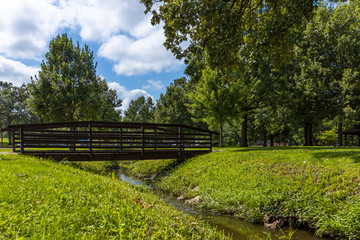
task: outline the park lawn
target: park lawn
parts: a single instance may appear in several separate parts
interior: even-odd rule
[[[12,152],[12,148],[0,148],[0,152]]]
[[[7,137],[6,139],[4,136],[3,141],[3,146],[8,146],[9,145],[9,141]]]
[[[231,214],[255,222],[262,222],[265,216],[269,214],[282,217],[294,217],[299,225],[307,226],[315,230],[317,235],[336,236],[346,239],[360,239],[360,148],[354,148],[314,147],[258,148],[230,148],[218,149],[212,153],[187,160],[175,168],[171,168],[159,179],[155,183],[155,188],[171,195],[178,196],[182,195],[186,199],[201,196],[201,202],[195,206],[203,210]],[[159,161],[139,161],[129,166],[130,172],[139,176],[141,171],[145,175],[153,174],[150,170],[149,164],[153,164],[155,169],[157,164],[164,164]]]
[[[218,232],[203,222],[197,220],[193,217],[180,212],[165,203],[146,189],[130,185],[111,177],[101,176],[75,168],[65,163],[60,163],[12,154],[0,154],[0,239],[108,239],[112,238],[121,239],[224,239],[223,234]]]

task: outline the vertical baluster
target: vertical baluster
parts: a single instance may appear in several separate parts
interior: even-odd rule
[[[144,152],[145,138],[144,133],[145,129],[143,125],[141,125],[141,137],[142,135],[141,140],[141,160],[145,159],[144,158]]]
[[[23,154],[24,150],[24,133],[22,128],[20,128],[20,153]]]
[[[92,145],[93,141],[92,130],[92,125],[90,122],[89,127],[89,158],[90,162],[93,158],[92,152],[93,154]]]
[[[179,133],[178,138],[179,138],[178,143],[178,156],[179,160],[181,160],[183,156],[182,141],[182,129],[180,125],[178,128],[178,135]]]
[[[12,142],[13,152],[16,152],[15,143],[15,135],[16,137],[15,131],[17,130],[13,129],[12,129],[11,133],[12,135]],[[10,135],[10,132],[9,133]]]

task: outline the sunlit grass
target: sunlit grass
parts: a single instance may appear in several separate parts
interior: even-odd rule
[[[314,147],[268,148],[227,148],[205,155],[190,159],[173,170],[168,171],[165,177],[155,183],[156,188],[176,196],[182,195],[186,198],[201,196],[201,202],[196,206],[204,210],[208,210],[231,214],[255,222],[262,222],[265,215],[270,214],[286,217],[295,217],[299,225],[304,224],[317,230],[317,234],[334,234],[343,238],[354,239],[360,239],[360,148],[354,148]],[[134,172],[146,172],[149,166],[141,167],[146,163],[138,162],[129,168]],[[156,162],[151,162],[156,166]]]
[[[8,138],[4,137],[3,138],[3,146],[8,146],[9,145],[9,141]],[[1,142],[0,145],[1,147]]]
[[[113,239],[216,239],[223,238],[222,234],[216,232],[208,226],[192,217],[179,212],[167,205],[160,199],[144,188],[131,186],[114,178],[101,176],[77,169],[69,165],[12,154],[0,154],[0,239]]]

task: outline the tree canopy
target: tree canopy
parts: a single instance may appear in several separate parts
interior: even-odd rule
[[[96,120],[119,119],[120,113],[118,109],[121,105],[121,101],[117,99],[116,92],[108,88],[106,81],[96,74],[96,65],[93,54],[87,45],[81,48],[78,42],[75,46],[72,40],[68,38],[66,34],[62,34],[51,40],[48,51],[45,56],[46,60],[42,62],[39,75],[31,79],[29,105],[39,118],[46,122],[63,121]]]
[[[146,7],[146,13],[152,13],[152,24],[164,23],[164,28],[166,39],[164,44],[166,48],[171,50],[176,57],[180,59],[185,58],[186,64],[193,58],[201,59],[205,51],[209,57],[211,66],[225,66],[231,64],[236,64],[241,48],[250,41],[259,43],[258,46],[266,48],[271,53],[281,53],[286,54],[287,44],[289,29],[298,24],[311,17],[312,12],[317,5],[318,1],[310,0],[294,0],[290,1],[286,0],[274,0],[266,1],[258,0],[222,1],[188,0],[178,1],[172,0],[168,1],[160,0],[140,0]]]
[[[127,122],[138,122],[142,123],[147,122],[153,122],[154,116],[154,105],[151,97],[148,97],[147,99],[143,96],[131,101],[127,110],[125,110],[124,115],[124,121]]]

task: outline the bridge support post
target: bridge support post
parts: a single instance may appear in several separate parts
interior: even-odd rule
[[[92,144],[93,140],[92,135],[92,125],[90,122],[89,127],[89,160],[91,161],[93,156],[92,155]]]
[[[155,143],[154,146],[155,144],[154,150],[156,151],[157,150],[156,145],[157,147],[157,130],[158,129],[154,128],[154,138],[155,136],[154,143]]]
[[[183,156],[182,138],[182,131],[181,127],[182,126],[178,127],[178,135],[179,133],[178,138],[179,138],[178,143],[178,160],[182,160]]]
[[[73,143],[69,145],[72,147],[70,147],[70,151],[74,152],[76,151],[76,147],[75,140],[76,142],[76,138],[75,134],[76,136],[75,130],[76,132],[76,128],[73,124],[70,129],[73,137],[72,139]]]
[[[123,128],[118,129],[120,130],[120,151],[124,150],[123,149],[123,141],[122,136],[123,138],[122,132]]]
[[[23,154],[24,150],[24,137],[23,128],[20,128],[20,153]]]
[[[141,126],[141,160],[145,159],[144,158],[144,152],[145,138],[144,134],[145,130],[144,126],[142,124]]]
[[[11,131],[12,137],[12,144],[13,152],[16,152],[16,148],[14,147],[16,147],[15,144],[15,135],[16,129],[14,129]]]

